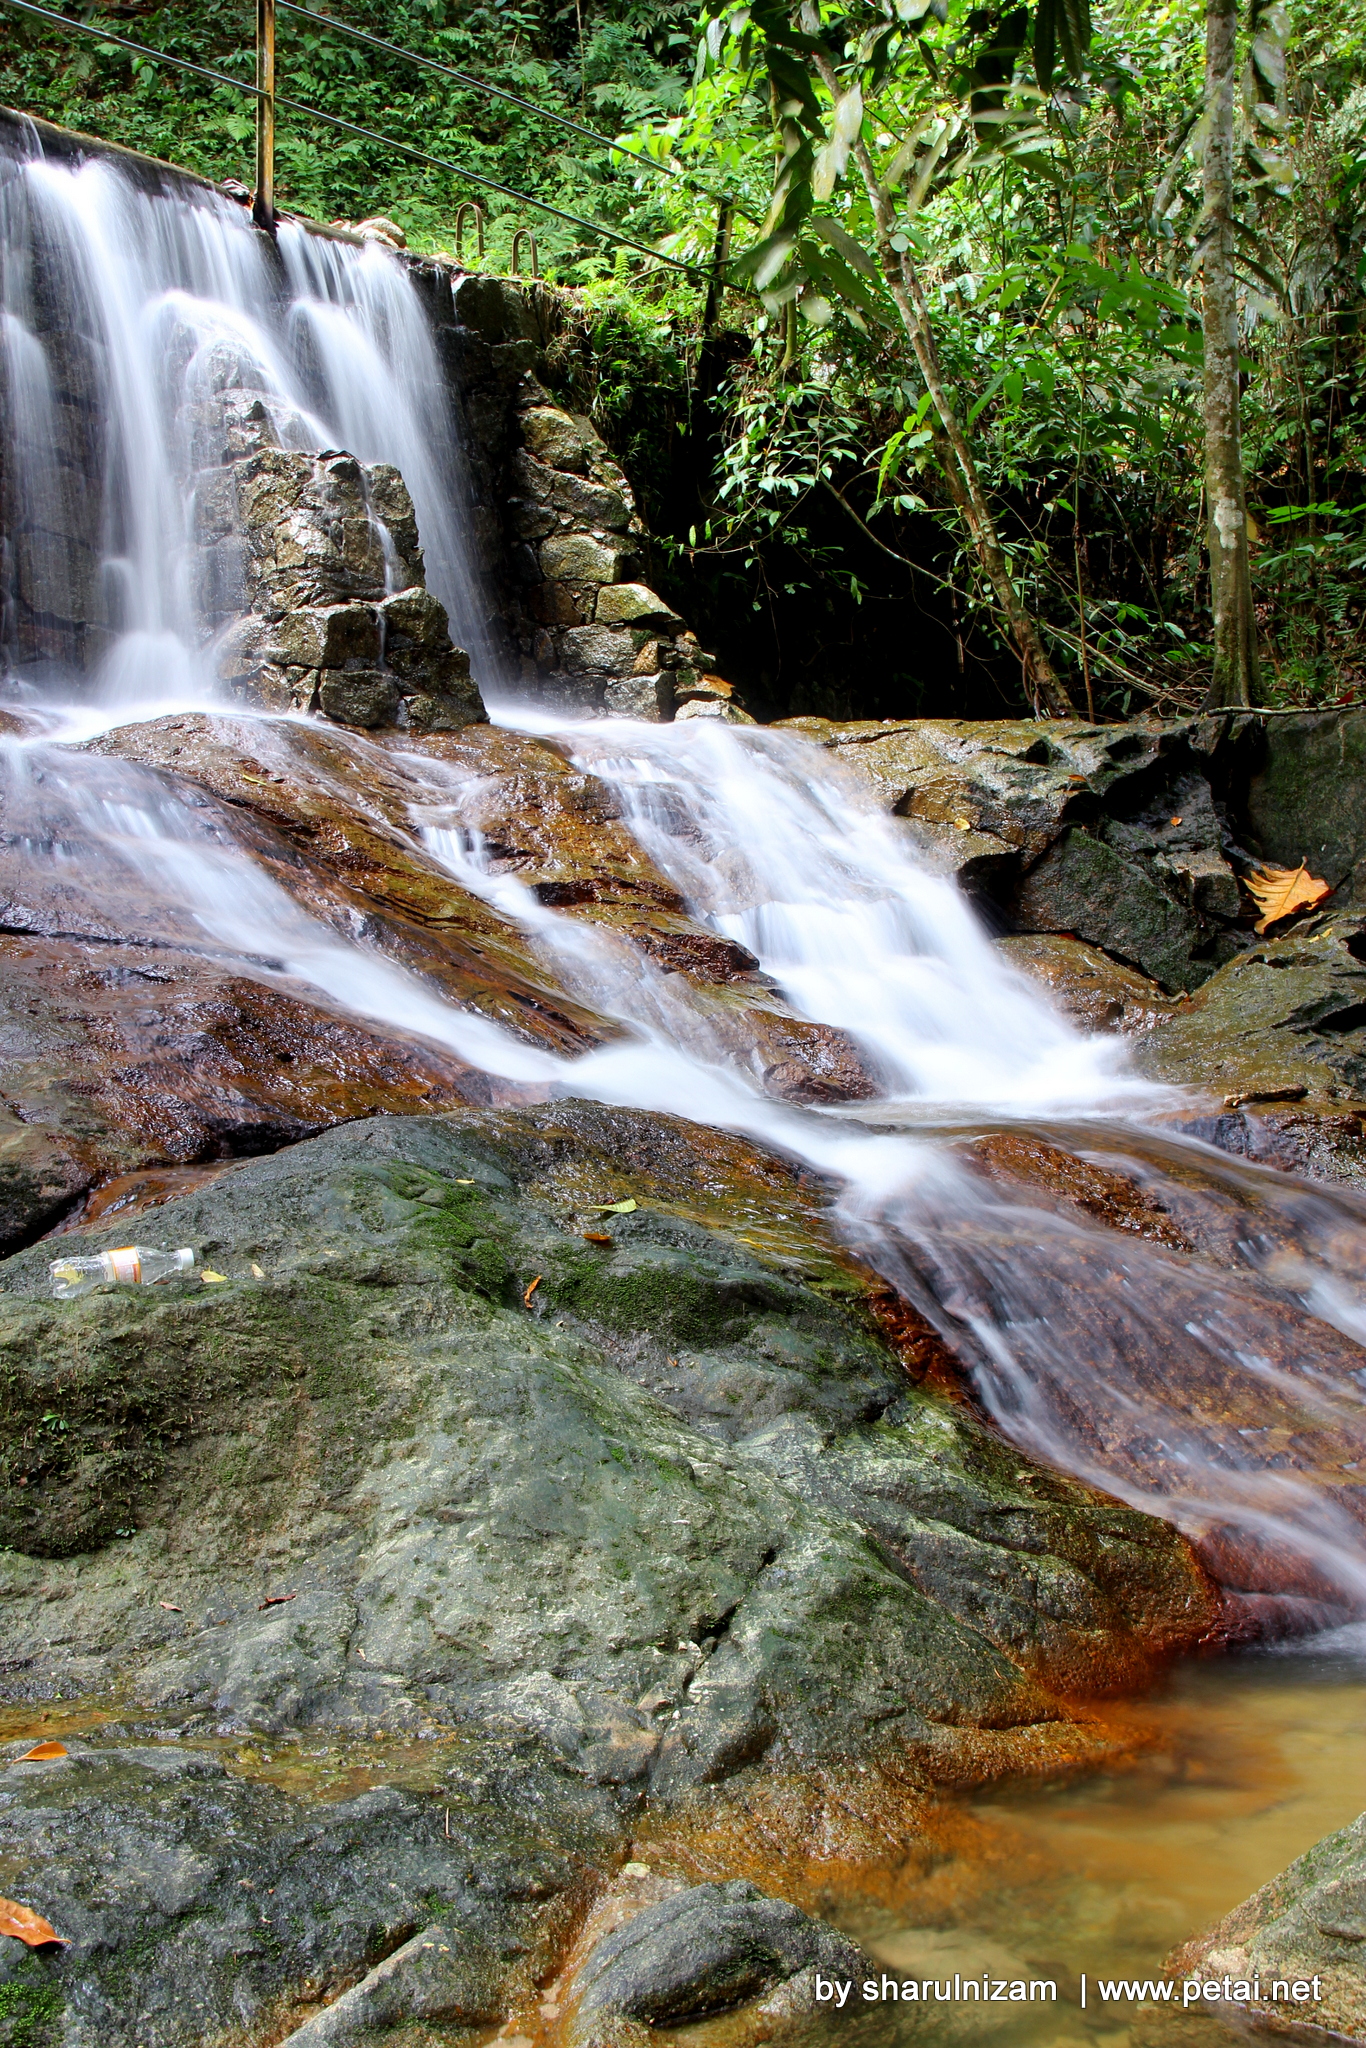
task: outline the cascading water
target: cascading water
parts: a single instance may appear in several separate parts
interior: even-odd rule
[[[584,726],[557,735],[579,764],[611,784],[641,844],[698,915],[751,950],[804,1016],[849,1030],[887,1080],[887,1098],[858,1118],[917,1131],[915,1140],[831,1130],[845,1118],[718,1101],[681,1075],[661,1094],[619,1093],[619,1053],[595,1054],[575,1068],[575,1088],[734,1125],[786,1147],[845,1181],[842,1215],[850,1238],[970,1363],[979,1397],[1007,1435],[1039,1454],[1198,1536],[1224,1583],[1247,1592],[1247,1616],[1281,1626],[1326,1624],[1366,1607],[1366,1534],[1357,1464],[1366,1448],[1366,1299],[1359,1284],[1366,1204],[1337,1190],[1309,1189],[1148,1126],[1171,1098],[1125,1075],[1115,1040],[1083,1040],[1001,964],[956,891],[917,864],[892,822],[859,802],[824,756],[793,736],[696,725],[684,728]],[[957,1144],[993,1127],[1083,1112],[1081,1120],[1040,1126],[1051,1142],[1159,1185],[1195,1236],[1231,1252],[1235,1271],[1219,1275],[1163,1248],[1084,1226],[987,1185],[965,1168]],[[509,879],[481,875],[476,846],[428,822],[426,841],[462,879],[539,932],[564,980],[597,1004],[705,1057],[699,1030],[639,994],[644,968],[619,941],[587,940]],[[1285,1445],[1298,1432],[1339,1475],[1333,1486],[1287,1467]],[[1250,1385],[1259,1421],[1244,1420]]]
[[[431,333],[406,270],[379,248],[328,241],[285,222],[273,246],[229,199],[188,183],[176,195],[143,191],[106,161],[53,162],[38,153],[0,161],[0,302],[4,306],[5,378],[0,394],[0,441],[9,551],[0,655],[23,677],[58,674],[67,690],[83,675],[104,701],[188,700],[204,693],[208,680],[202,652],[216,607],[196,538],[196,467],[204,424],[225,384],[260,393],[282,445],[305,450],[343,446],[366,462],[393,462],[407,479],[422,528],[429,586],[445,601],[457,636],[487,671],[490,646],[466,542],[453,418]]]
[[[1356,1472],[1363,1448],[1366,1204],[1231,1160],[1158,1127],[1171,1099],[1129,1077],[1116,1041],[1083,1039],[1002,963],[954,889],[919,865],[896,826],[844,788],[830,759],[791,736],[704,725],[563,727],[556,742],[612,789],[641,847],[703,922],[752,951],[801,1015],[850,1034],[884,1088],[881,1100],[831,1114],[770,1101],[756,1067],[678,976],[665,975],[626,939],[550,909],[489,859],[478,832],[479,786],[435,758],[334,731],[336,800],[353,804],[376,762],[404,787],[401,829],[412,852],[530,933],[563,988],[627,1028],[617,1041],[572,1061],[527,1044],[380,955],[345,909],[304,908],[262,864],[230,814],[145,768],[75,750],[71,743],[187,699],[211,709],[195,521],[195,422],[224,379],[259,391],[286,446],[340,446],[403,470],[419,513],[430,578],[478,660],[484,649],[480,603],[463,534],[454,440],[432,341],[403,268],[388,255],[281,231],[279,261],[226,200],[143,194],[105,163],[72,168],[33,157],[0,173],[5,359],[6,646],[19,652],[20,699],[47,701],[6,746],[5,929],[24,931],[27,903],[60,903],[64,933],[95,933],[132,896],[149,941],[196,950],[248,977],[308,987],[330,1007],[433,1042],[510,1084],[663,1110],[754,1134],[841,1181],[840,1219],[852,1243],[932,1321],[970,1369],[980,1399],[1014,1441],[1197,1534],[1227,1583],[1298,1625],[1337,1621],[1366,1608],[1366,1562]],[[1003,1130],[1026,1133],[1158,1190],[1179,1232],[1160,1244],[1085,1225],[973,1170],[972,1145]],[[288,763],[311,728],[235,711],[220,722]],[[51,709],[82,669],[95,683],[79,713]],[[86,474],[104,480],[95,513],[79,499]]]

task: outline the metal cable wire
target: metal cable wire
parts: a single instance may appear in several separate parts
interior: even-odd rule
[[[711,275],[704,265],[668,256],[618,230],[553,205],[493,179],[451,159],[442,158],[374,130],[276,92],[274,104],[388,148],[421,163],[444,170],[554,218],[638,252],[654,262],[707,281]],[[106,29],[82,23],[37,4],[37,0],[0,0],[4,4],[66,30],[119,46],[149,60],[169,65],[258,99],[268,97],[259,87],[222,72],[158,50]]]

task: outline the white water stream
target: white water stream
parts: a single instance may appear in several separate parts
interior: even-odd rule
[[[282,231],[279,264],[228,201],[145,196],[102,163],[72,169],[37,159],[0,168],[6,514],[12,534],[4,633],[30,651],[15,689],[40,715],[6,745],[0,929],[46,929],[97,936],[130,900],[148,905],[142,937],[231,961],[235,972],[311,989],[327,1006],[436,1043],[511,1084],[664,1111],[740,1131],[799,1156],[843,1185],[837,1217],[852,1243],[937,1326],[971,1369],[980,1400],[1015,1442],[1198,1534],[1229,1560],[1226,1576],[1283,1624],[1340,1624],[1366,1611],[1366,1549],[1343,1442],[1366,1444],[1366,1390],[1352,1341],[1366,1339],[1366,1203],[1340,1190],[1298,1184],[1155,1128],[1172,1099],[1131,1076],[1117,1040],[1083,1038],[1001,961],[957,891],[921,866],[897,825],[844,786],[834,759],[790,735],[709,725],[562,724],[557,741],[615,791],[632,832],[703,923],[750,948],[800,1015],[849,1032],[883,1086],[883,1099],[834,1112],[793,1108],[766,1097],[758,1062],[737,1056],[681,976],[667,976],[624,939],[545,907],[515,877],[494,872],[473,826],[478,789],[429,756],[404,754],[411,847],[528,932],[565,991],[628,1026],[630,1035],[572,1062],[521,1040],[384,957],[339,913],[329,921],[302,909],[253,857],[225,808],[149,769],[75,750],[74,743],[183,703],[213,708],[196,600],[194,425],[225,378],[262,391],[285,441],[397,462],[417,503],[429,574],[487,679],[487,643],[460,512],[460,459],[433,344],[407,273],[390,256]],[[1198,1207],[1238,1248],[1232,1272],[1037,1207],[968,1171],[960,1143],[1006,1124],[1115,1166]],[[1238,1421],[1240,1388],[1270,1389],[1348,1466],[1335,1486],[1306,1478]],[[102,438],[97,546],[74,541],[72,411]],[[44,623],[47,619],[96,621],[83,675]],[[290,753],[299,722],[259,718],[256,743]],[[350,734],[358,781],[336,792],[353,803],[376,745]],[[66,311],[60,358],[43,339],[54,297]]]

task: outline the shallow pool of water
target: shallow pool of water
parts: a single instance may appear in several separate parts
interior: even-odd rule
[[[982,1831],[979,1857],[949,1859],[917,1892],[913,1926],[883,1916],[852,1927],[892,1976],[946,1983],[951,1976],[1056,1981],[1057,2004],[934,2003],[917,2013],[916,2042],[1028,2048],[1216,2048],[1233,2037],[1218,2018],[1101,1998],[1102,1980],[1158,1978],[1169,1951],[1218,1919],[1325,1835],[1355,1818],[1366,1805],[1366,1656],[1340,1648],[1331,1653],[1245,1656],[1184,1665],[1158,1696],[1130,1709],[1145,1746],[1125,1768],[1050,1787],[1006,1790],[969,1806]],[[906,2034],[907,2014],[886,2008],[887,2039]],[[1087,1977],[1087,2007],[1081,2005],[1081,1974]]]

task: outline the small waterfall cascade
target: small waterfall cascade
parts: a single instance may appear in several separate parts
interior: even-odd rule
[[[110,160],[50,160],[36,143],[27,154],[0,157],[0,522],[7,539],[0,575],[0,660],[41,698],[81,691],[111,702],[192,701],[212,693],[204,642],[234,610],[232,543],[213,535],[214,467],[234,401],[259,399],[282,446],[303,450],[345,449],[364,463],[393,463],[407,480],[422,527],[429,585],[447,606],[456,636],[488,672],[489,642],[464,528],[460,449],[434,338],[404,264],[381,247],[329,240],[284,222],[273,245],[230,199],[187,180],[173,192],[144,189]]]
[[[1222,1156],[1169,1128],[1173,1097],[1132,1077],[1117,1041],[1084,1038],[1000,960],[954,887],[926,871],[892,822],[845,785],[832,758],[792,735],[706,723],[541,725],[509,711],[611,790],[639,846],[703,925],[749,949],[799,1017],[849,1035],[881,1087],[878,1099],[824,1111],[778,1102],[681,976],[666,974],[626,937],[546,905],[493,859],[479,832],[479,780],[439,756],[330,728],[329,799],[365,813],[379,766],[403,799],[384,819],[433,875],[450,877],[530,938],[554,984],[622,1027],[617,1037],[574,1059],[534,1045],[385,954],[354,909],[299,894],[235,815],[169,774],[83,746],[100,732],[197,704],[229,740],[250,728],[255,759],[287,769],[316,730],[299,718],[216,709],[204,652],[232,565],[205,532],[203,432],[221,432],[227,393],[263,404],[281,444],[396,464],[415,501],[430,581],[477,664],[488,659],[483,607],[462,520],[459,452],[434,344],[409,276],[390,253],[321,240],[286,225],[274,250],[226,198],[144,191],[108,162],[49,162],[39,151],[0,164],[2,641],[23,715],[4,742],[0,930],[98,938],[135,902],[141,944],[187,950],[258,983],[307,989],[331,1011],[440,1046],[513,1090],[580,1095],[710,1122],[797,1156],[843,1188],[835,1216],[849,1243],[940,1331],[1002,1432],[1025,1449],[1187,1529],[1256,1627],[1341,1625],[1366,1611],[1366,1533],[1359,1474],[1366,1454],[1366,1201]],[[1039,1141],[1152,1195],[1162,1225],[1126,1237],[1035,1200],[1028,1183],[979,1172],[980,1148]]]
[[[627,946],[575,930],[509,876],[488,875],[476,838],[427,822],[426,840],[463,880],[539,932],[568,986],[641,1028],[652,1053],[598,1052],[575,1068],[575,1089],[748,1130],[842,1180],[841,1221],[851,1243],[934,1325],[970,1371],[976,1395],[1004,1433],[1037,1456],[1185,1529],[1255,1627],[1325,1627],[1366,1610],[1366,1286],[1366,1202],[1350,1191],[1297,1183],[1165,1129],[1175,1095],[1127,1075],[1119,1041],[1081,1037],[1001,962],[955,889],[923,869],[891,822],[843,783],[829,757],[793,735],[698,723],[688,727],[585,725],[555,734],[577,763],[611,785],[642,846],[702,920],[748,947],[802,1015],[849,1031],[884,1077],[884,1099],[836,1113],[803,1114],[736,1097],[744,1076],[719,1067],[683,997],[641,997],[653,977]],[[972,1145],[1001,1135],[1038,1139],[1153,1192],[1172,1228],[1153,1241],[1085,1226],[971,1171]],[[1297,1443],[1335,1476],[1300,1469],[1289,1453]]]

